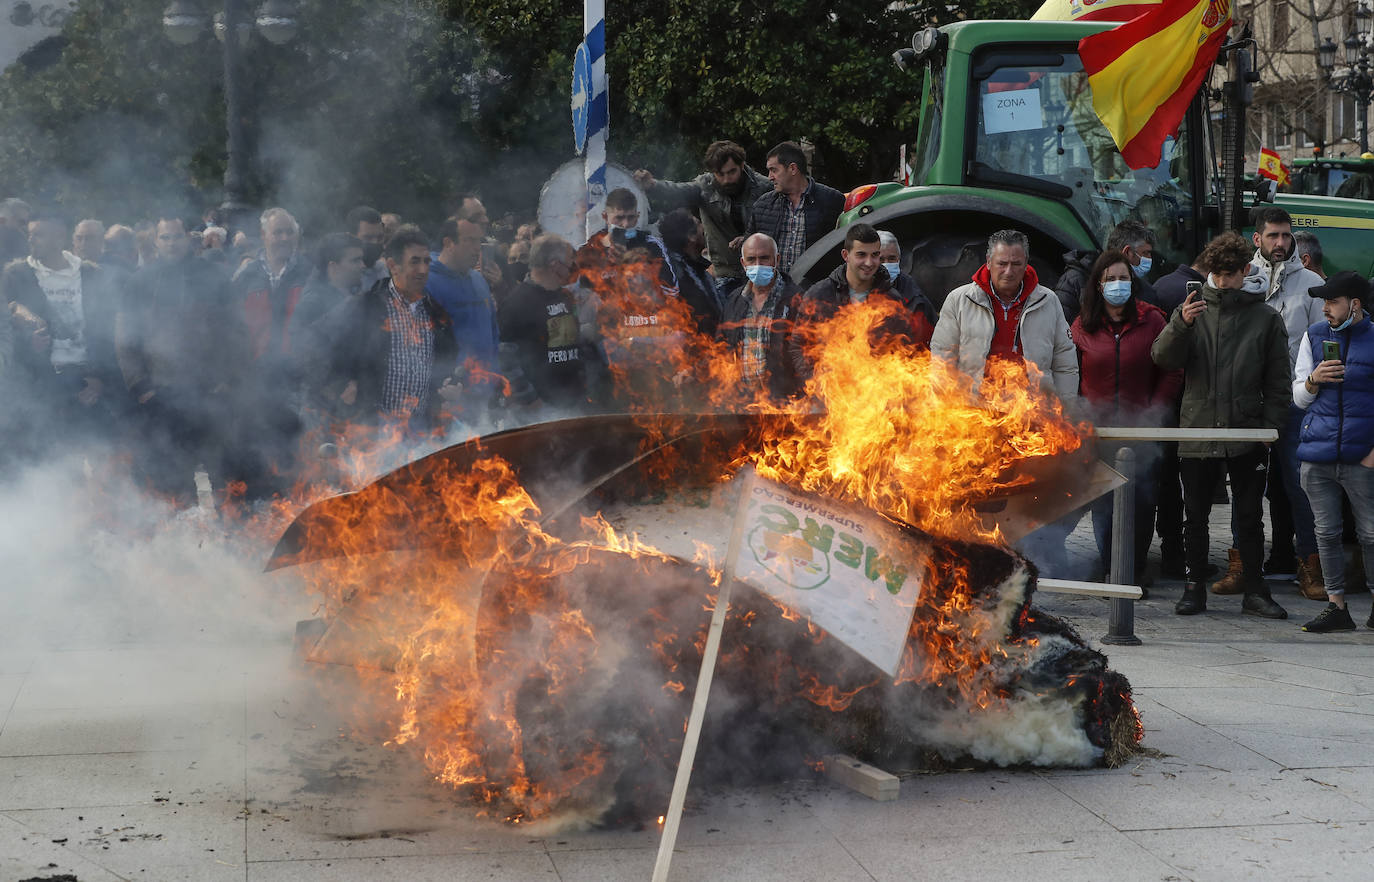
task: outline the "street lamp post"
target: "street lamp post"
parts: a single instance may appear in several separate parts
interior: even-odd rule
[[[1374,93],[1374,75],[1371,71],[1370,25],[1374,14],[1364,2],[1359,2],[1354,11],[1354,32],[1346,36],[1339,48],[1343,49],[1344,71],[1335,74],[1338,45],[1328,36],[1317,46],[1318,64],[1332,93],[1350,94],[1355,99],[1360,150],[1362,154],[1369,152],[1368,105]]]
[[[226,164],[223,181],[224,194],[221,208],[233,219],[250,209],[246,189],[246,144],[244,95],[242,77],[242,42],[251,35],[253,20],[246,0],[223,0],[223,10],[215,16],[214,34],[222,42],[222,50],[226,123]],[[266,0],[258,11],[256,18],[257,29],[268,42],[278,45],[288,42],[296,32],[295,4],[290,0]],[[199,39],[205,30],[205,16],[191,0],[174,0],[165,12],[163,22],[169,39],[178,44],[187,45]]]

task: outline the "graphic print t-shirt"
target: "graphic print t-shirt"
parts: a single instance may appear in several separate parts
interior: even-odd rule
[[[571,294],[564,289],[550,290],[527,280],[515,288],[504,300],[498,319],[502,341],[516,344],[520,353],[520,364],[541,400],[549,404],[576,404],[585,397],[584,349],[581,345],[578,319]]]

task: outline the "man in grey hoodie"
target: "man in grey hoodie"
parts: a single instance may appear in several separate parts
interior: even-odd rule
[[[1264,572],[1277,578],[1297,576],[1301,592],[1312,599],[1325,600],[1324,583],[1317,551],[1312,510],[1299,481],[1300,464],[1297,455],[1298,435],[1304,411],[1291,406],[1285,426],[1271,452],[1270,477],[1267,491],[1272,529],[1271,552]],[[1320,299],[1309,296],[1309,290],[1324,283],[1320,276],[1305,267],[1296,249],[1290,215],[1282,208],[1270,206],[1256,212],[1253,239],[1256,249],[1250,265],[1265,279],[1265,302],[1282,316],[1288,336],[1290,372],[1296,363],[1299,346],[1308,328],[1323,319]]]

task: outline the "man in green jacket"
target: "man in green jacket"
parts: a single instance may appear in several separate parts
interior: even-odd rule
[[[1185,369],[1180,427],[1215,429],[1252,428],[1280,429],[1285,423],[1291,399],[1287,332],[1280,314],[1264,303],[1263,279],[1247,276],[1251,245],[1233,231],[1212,239],[1199,260],[1210,272],[1200,292],[1190,292],[1152,346],[1152,359],[1163,369]],[[1179,451],[1186,517],[1184,537],[1188,581],[1174,611],[1183,616],[1206,610],[1205,576],[1209,541],[1208,523],[1214,488],[1223,470],[1229,476],[1233,498],[1232,527],[1242,562],[1243,613],[1278,619],[1287,618],[1287,612],[1273,600],[1261,573],[1263,550],[1262,504],[1268,471],[1268,445],[1255,442],[1180,441]]]

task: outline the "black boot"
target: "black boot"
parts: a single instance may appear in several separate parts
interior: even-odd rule
[[[1184,585],[1183,594],[1175,606],[1175,613],[1179,615],[1194,615],[1206,611],[1206,587],[1204,582],[1189,582]]]
[[[1271,596],[1268,587],[1261,582],[1259,585],[1253,585],[1243,594],[1242,609],[1244,614],[1258,616],[1271,619],[1287,619],[1287,611],[1274,601]]]

